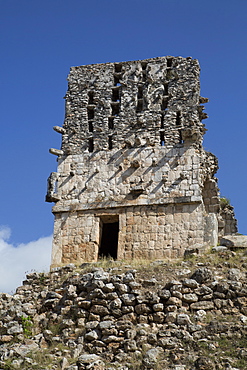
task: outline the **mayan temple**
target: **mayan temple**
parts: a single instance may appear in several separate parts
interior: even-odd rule
[[[58,161],[57,172],[52,172],[48,180],[47,202],[56,202],[52,210],[55,217],[52,258],[52,266],[70,262],[96,261],[100,257],[110,256],[115,259],[127,259],[138,258],[159,259],[167,257],[175,258],[183,255],[186,249],[202,250],[217,244],[219,236],[237,232],[236,223],[232,207],[221,208],[217,179],[214,176],[218,168],[217,157],[203,149],[202,142],[206,130],[202,120],[206,118],[203,104],[209,100],[200,96],[199,63],[196,59],[169,56],[128,62],[98,64],[72,67],[68,79],[68,90],[66,96],[66,112],[63,126],[54,126],[55,131],[63,135],[61,149],[50,149],[51,153],[57,155]]]

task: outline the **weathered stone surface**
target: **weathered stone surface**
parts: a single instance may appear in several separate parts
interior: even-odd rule
[[[134,275],[130,272],[129,272],[125,274],[123,278],[123,282],[125,283],[129,283],[135,280]]]
[[[95,314],[97,315],[104,316],[108,314],[109,314],[109,310],[105,307],[100,305],[95,305],[91,307],[90,311]]]
[[[124,304],[127,305],[134,305],[135,303],[136,298],[134,294],[122,294],[124,295],[120,295],[122,296],[120,297]]]
[[[223,252],[227,250],[228,248],[225,246],[215,246],[212,248],[212,252]]]
[[[120,283],[115,283],[115,286],[118,291],[120,294],[124,294],[130,292],[130,289],[128,285]]]
[[[112,311],[113,310],[121,308],[122,304],[122,300],[119,298],[115,298],[117,299],[112,300],[109,305],[109,307]]]
[[[144,365],[146,369],[153,369],[155,366],[158,360],[159,350],[155,348],[151,348],[153,349],[148,350],[144,356],[143,361],[143,365]]]
[[[217,214],[215,213],[208,213],[204,218],[204,228],[205,226],[204,235],[204,241],[208,244],[206,245],[217,246],[218,238],[218,223]]]
[[[100,358],[100,357],[95,354],[84,354],[80,356],[79,355],[78,362],[80,365],[93,363],[94,362],[101,359]]]
[[[213,293],[213,291],[209,286],[205,285],[202,285],[200,286],[194,290],[194,293],[199,296],[205,296]]]
[[[215,369],[215,365],[213,361],[211,359],[204,357],[199,357],[195,362],[195,369],[198,370],[213,370]]]
[[[158,303],[153,305],[153,309],[155,312],[159,312],[164,310],[164,305],[162,303]]]
[[[196,280],[192,279],[187,278],[189,279],[184,279],[183,281],[183,285],[190,288],[197,288],[198,286],[198,282]]]
[[[15,322],[9,323],[10,327],[7,330],[7,334],[11,335],[14,334],[18,334],[23,333],[23,329],[21,325],[20,325]]]
[[[105,284],[105,285],[102,289],[104,292],[109,293],[114,291],[115,290],[115,286],[111,283],[109,283]]]
[[[187,293],[189,294],[183,294],[182,299],[184,302],[189,303],[197,302],[198,301],[198,297],[197,295],[192,293]]]
[[[172,323],[176,322],[177,314],[174,312],[170,312],[166,314],[165,321],[167,323]]]
[[[6,343],[11,342],[11,341],[13,338],[13,336],[11,335],[1,335],[0,338],[0,343]]]
[[[166,316],[167,315],[163,312],[155,312],[153,315],[153,321],[156,323],[163,323],[164,320]]]
[[[99,324],[99,329],[102,330],[108,329],[112,327],[114,324],[114,322],[109,320],[105,320],[107,321],[101,321]]]
[[[209,269],[205,267],[202,267],[197,270],[192,274],[191,278],[195,280],[199,283],[201,284],[210,281],[212,278],[212,271]]]
[[[198,302],[192,303],[190,306],[191,309],[194,310],[209,310],[214,309],[214,303],[210,301],[200,301]]]
[[[85,339],[90,341],[97,340],[99,338],[99,334],[98,331],[94,330],[91,331],[85,334]]]
[[[225,237],[220,240],[220,244],[223,246],[229,247],[232,248],[247,248],[247,236],[245,235],[226,235]]]
[[[135,306],[135,310],[137,314],[147,314],[151,312],[150,306],[149,308],[146,304],[140,304]]]
[[[92,302],[91,300],[87,300],[81,299],[83,300],[77,301],[77,305],[80,307],[81,307],[85,309],[89,309],[91,306]]]
[[[99,322],[97,321],[89,321],[85,324],[85,328],[88,330],[95,329],[99,324]]]
[[[231,280],[236,281],[234,280],[239,280],[244,277],[244,273],[240,271],[240,270],[236,268],[233,268],[229,270],[228,273],[228,279]]]
[[[164,289],[160,291],[159,290],[159,295],[161,299],[168,300],[170,298],[171,294],[169,290],[165,289]]]
[[[187,314],[178,314],[177,317],[177,324],[180,325],[187,325],[191,323],[190,318]]]
[[[127,352],[135,352],[137,349],[136,342],[133,340],[126,340],[124,343],[124,347]]]
[[[176,297],[171,297],[167,300],[166,304],[169,305],[174,305],[178,307],[181,307],[182,305],[182,300]]]

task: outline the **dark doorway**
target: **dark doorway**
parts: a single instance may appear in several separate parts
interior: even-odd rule
[[[109,222],[106,222],[102,221],[101,228],[101,241],[99,249],[99,257],[111,257],[115,259],[117,259],[118,238],[119,226],[119,222],[110,222],[107,220]]]

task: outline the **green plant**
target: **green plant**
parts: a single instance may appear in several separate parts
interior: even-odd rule
[[[49,369],[61,369],[60,364],[60,360],[65,356],[69,349],[69,347],[61,343],[57,343],[55,344],[51,344],[48,348],[44,348],[41,350],[35,350],[29,353],[29,356],[34,362],[32,366],[27,369],[40,370],[42,364],[42,369],[44,368],[48,370]],[[67,358],[69,363],[69,364],[73,364],[77,361],[76,360],[75,358]],[[58,352],[60,352],[61,353],[57,356]]]
[[[247,364],[247,360],[245,359],[238,359],[235,364],[235,366],[236,366],[241,369],[246,369]]]
[[[7,359],[4,364],[4,365],[3,369],[6,370],[13,370],[14,368],[12,364],[12,359]]]
[[[230,199],[225,197],[221,197],[220,200],[220,205],[223,210],[226,206],[230,205]]]
[[[45,366],[46,369],[51,369],[53,364],[52,358],[49,354],[48,350],[44,349],[41,351],[36,351],[30,354],[30,356],[35,362],[32,367],[32,369],[36,369],[36,370],[40,369],[41,365],[44,366]]]
[[[49,323],[48,326],[48,330],[50,330],[54,336],[59,335],[61,333],[62,329],[61,325],[59,324],[61,323]]]
[[[43,272],[41,273],[39,273],[39,281],[41,285],[45,285],[43,284],[47,281],[47,277],[45,273]]]
[[[22,316],[21,318],[21,322],[23,330],[24,336],[26,337],[30,337],[32,334],[32,328],[33,324],[32,320],[30,316]]]

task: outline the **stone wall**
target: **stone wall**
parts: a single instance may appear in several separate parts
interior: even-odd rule
[[[204,226],[202,212],[202,205],[199,203],[188,204],[176,204],[145,206],[125,207],[107,210],[88,211],[82,212],[79,211],[69,216],[65,213],[58,217],[55,222],[54,243],[53,254],[53,259],[54,263],[66,263],[72,260],[79,262],[91,260],[92,261],[97,261],[100,244],[100,236],[101,220],[108,216],[110,219],[117,214],[119,218],[119,227],[117,257],[119,259],[145,258],[152,259],[168,257],[178,257],[183,255],[184,250],[184,246],[200,248],[204,240]]]
[[[115,262],[112,266],[104,269],[88,264],[83,264],[79,270],[71,264],[60,268],[56,268],[47,274],[30,273],[22,286],[18,288],[15,295],[0,294],[0,366],[4,369],[38,369],[59,368],[71,370],[96,369],[100,370],[109,369],[132,369],[201,370],[208,369],[235,370],[246,369],[247,354],[246,347],[247,312],[246,255],[241,252],[239,258],[236,253],[226,251],[217,255],[207,255],[204,261],[216,261],[211,265],[206,267],[199,256],[196,269],[192,273],[190,260],[184,261],[180,264],[171,265],[161,260],[142,266],[135,267]],[[238,259],[238,268],[233,267]]]
[[[204,181],[200,161],[200,152],[194,148],[187,145],[178,147],[140,147],[129,149],[102,151],[80,155],[70,155],[60,159],[58,165],[58,174],[59,178],[58,189],[59,201],[54,208],[54,212],[59,212],[72,204],[79,209],[110,208],[124,205],[128,206],[137,205],[162,204],[168,202],[176,202],[177,198],[181,198],[179,202],[201,201],[201,195],[200,182]]]
[[[232,206],[229,204],[223,204],[225,205],[221,206],[221,210],[220,214],[222,218],[223,222],[223,226],[222,235],[229,235],[237,233],[238,230],[237,225],[237,221],[235,217],[234,210],[233,206]]]
[[[91,152],[116,148],[120,149],[124,146],[133,146],[135,142],[143,142],[148,145],[159,145],[163,142],[172,145],[182,142],[181,128],[195,126],[199,132],[204,133],[204,125],[200,123],[201,118],[207,118],[200,103],[208,100],[199,97],[199,64],[197,60],[186,58],[161,57],[146,60],[118,63],[111,63],[72,67],[68,79],[69,85],[66,97],[66,116],[63,128],[65,129],[63,137],[62,150],[71,153],[82,153],[86,150]]]

